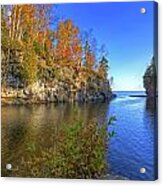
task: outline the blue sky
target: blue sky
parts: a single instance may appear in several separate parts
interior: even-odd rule
[[[93,33],[99,45],[105,44],[108,51],[109,51],[109,55],[108,55],[110,67],[109,73],[109,77],[114,76],[113,90],[143,90],[143,84],[142,77],[148,64],[150,63],[153,53],[153,2],[128,2],[124,3],[118,2],[112,3],[89,3],[77,4],[61,4],[57,5],[57,13],[60,17],[65,19],[69,18],[73,20],[75,24],[79,27],[81,32],[86,31],[93,29]],[[141,14],[139,9],[143,7],[147,10],[146,14]]]

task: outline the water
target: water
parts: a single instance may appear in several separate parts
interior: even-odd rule
[[[85,122],[87,122],[95,117],[100,122],[106,121],[111,115],[115,115],[117,119],[116,125],[110,128],[109,130],[114,130],[117,134],[108,142],[107,162],[108,160],[108,172],[117,175],[136,180],[154,180],[154,166],[155,165],[154,158],[154,144],[155,114],[155,105],[153,101],[147,101],[145,97],[130,97],[127,95],[144,94],[143,92],[116,92],[117,98],[108,103],[71,104],[61,104],[57,105],[53,104],[45,105],[17,106],[10,106],[2,107],[2,172],[5,172],[6,163],[11,163],[13,167],[17,167],[22,157],[27,152],[26,148],[30,140],[31,141],[37,144],[40,148],[48,148],[54,145],[54,137],[62,123],[71,122],[74,117],[74,110],[77,110],[75,117],[79,118],[83,118]],[[142,174],[140,172],[141,167],[146,168],[146,173]],[[11,176],[8,172],[7,176]]]
[[[154,147],[154,139],[156,119],[156,106],[154,100],[148,100],[144,97],[128,97],[128,95],[142,95],[144,92],[117,92],[118,98],[111,102],[109,111],[107,112],[111,115],[116,115],[117,119],[117,125],[115,129],[117,133],[115,137],[110,140],[109,147],[108,161],[111,167],[110,169],[112,173],[121,175],[126,177],[130,179],[139,180],[153,180],[155,176],[155,171],[154,167],[155,167],[154,155],[156,150]],[[140,170],[141,166],[142,167],[146,168],[146,173],[141,175]]]

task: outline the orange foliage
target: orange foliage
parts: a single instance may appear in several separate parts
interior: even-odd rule
[[[88,52],[86,55],[86,63],[88,67],[92,68],[95,62],[95,56],[92,52]]]
[[[57,52],[58,58],[64,61],[70,61],[78,64],[79,66],[81,63],[81,59],[82,51],[81,42],[79,38],[79,31],[78,27],[74,26],[73,22],[70,20],[66,20],[68,21],[61,21],[59,24],[56,36],[57,36]]]

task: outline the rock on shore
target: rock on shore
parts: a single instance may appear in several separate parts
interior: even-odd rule
[[[37,82],[31,86],[27,88],[21,89],[11,89],[13,88],[6,89],[2,89],[1,94],[1,99],[2,105],[15,104],[22,104],[43,103],[48,103],[55,102],[53,103],[62,102],[73,102],[75,101],[80,102],[99,101],[103,101],[112,99],[114,96],[111,91],[94,91],[76,90],[70,89],[69,85],[65,83],[61,82],[55,82],[54,81],[53,86],[46,86],[48,85],[41,83]]]
[[[151,63],[146,70],[144,75],[143,78],[143,84],[146,91],[147,96],[148,98],[152,98],[157,96],[157,65],[153,56],[152,61]]]

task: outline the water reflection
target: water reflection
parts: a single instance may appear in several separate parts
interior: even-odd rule
[[[118,95],[118,97],[110,103],[69,104],[59,104],[20,106],[12,106],[2,107],[2,176],[12,176],[12,172],[6,171],[6,163],[12,163],[13,167],[17,167],[25,155],[28,160],[29,150],[39,149],[35,153],[40,153],[42,149],[56,148],[56,137],[59,129],[63,123],[70,124],[74,119],[74,118],[82,120],[87,124],[89,120],[96,119],[100,123],[104,123],[110,115],[115,115],[117,119],[117,123],[115,127],[116,136],[109,141],[107,158],[109,170],[114,174],[117,174],[132,179],[150,180],[154,178],[154,157],[154,140],[153,136],[155,128],[154,124],[156,116],[155,113],[157,106],[155,100],[149,100],[145,98],[134,98],[128,97],[129,92]],[[146,174],[141,175],[139,172],[140,166],[145,166],[148,170]]]
[[[157,98],[147,98],[146,101],[146,110],[152,113],[152,114],[156,114],[157,102]]]
[[[107,115],[108,103],[91,103],[89,104],[62,104],[54,105],[56,104],[42,105],[15,106],[10,106],[2,107],[2,174],[5,176],[12,176],[12,172],[6,172],[5,168],[7,163],[12,163],[13,167],[17,167],[21,162],[24,156],[28,157],[29,149],[38,149],[36,153],[42,152],[41,150],[55,147],[57,142],[56,137],[59,129],[64,123],[69,124],[75,119],[83,120],[86,125],[89,121],[95,119],[100,123],[106,122]]]
[[[157,111],[158,107],[157,108],[158,104],[158,98],[148,98],[146,101],[146,109],[147,111],[150,115],[152,120],[151,124],[153,129],[153,138],[152,140],[154,144],[153,148],[154,158],[154,168],[153,166],[154,172],[156,178],[158,174],[158,109]]]
[[[10,150],[18,148],[22,141],[24,141],[25,136],[27,132],[26,126],[24,124],[16,122],[18,123],[14,124],[11,124],[13,125],[9,128],[8,139],[8,146],[9,150]]]

